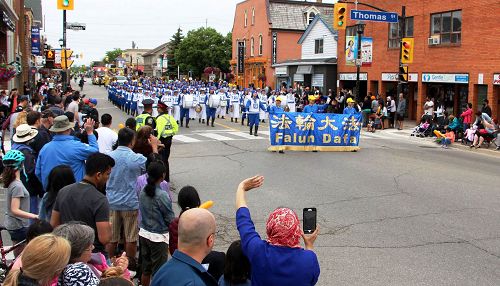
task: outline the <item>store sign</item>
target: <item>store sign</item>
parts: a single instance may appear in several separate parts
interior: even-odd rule
[[[40,28],[37,26],[32,26],[31,29],[31,51],[32,55],[39,56],[41,55],[41,51],[40,34]]]
[[[277,32],[273,32],[272,35],[272,64],[276,64],[277,62]]]
[[[469,75],[467,74],[441,74],[426,73],[422,74],[422,82],[427,83],[458,83],[467,84],[469,81]]]
[[[286,66],[282,66],[284,67],[277,67],[275,68],[275,72],[276,76],[287,76],[288,74],[288,67]]]
[[[10,30],[13,32],[15,31],[15,25],[14,20],[13,22],[5,11],[2,11],[2,18],[3,22],[8,28]]]
[[[340,73],[339,76],[339,80],[344,81],[356,81],[357,79],[357,74],[355,73]],[[367,73],[360,73],[360,80],[363,81],[367,81]]]
[[[382,81],[392,81],[397,82],[398,80],[398,74],[396,73],[382,73],[381,78]],[[418,73],[409,73],[408,76],[408,81],[411,82],[418,82]]]
[[[493,80],[493,84],[496,85],[500,85],[500,74],[494,74]]]
[[[244,63],[245,51],[245,47],[244,42],[239,42],[238,45],[238,67],[237,69],[240,74],[244,73]]]

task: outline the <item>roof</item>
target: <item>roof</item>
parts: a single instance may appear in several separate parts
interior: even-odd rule
[[[156,54],[165,49],[168,49],[168,43],[165,43],[161,45],[143,54],[143,57],[152,56]]]
[[[24,5],[26,8],[30,8],[33,12],[33,14],[34,20],[40,23],[39,26],[42,26],[43,24],[42,5],[41,0],[26,0],[24,1]]]
[[[289,60],[278,63],[273,65],[273,67],[285,66],[304,65],[322,65],[326,64],[330,65],[337,64],[337,58],[322,58],[320,59],[301,59]]]
[[[333,35],[338,35],[338,32],[333,28],[333,24],[332,17],[330,17],[326,15],[323,15],[319,14],[321,15],[316,15],[314,19],[308,26],[306,30],[301,37],[298,42],[300,44],[304,43],[303,42],[314,27],[318,22],[323,23],[329,30]]]
[[[317,10],[321,14],[333,18],[333,4],[301,1],[277,0],[269,0],[269,16],[272,27],[272,29],[299,30],[304,31],[307,27],[307,21],[304,14],[310,9]]]

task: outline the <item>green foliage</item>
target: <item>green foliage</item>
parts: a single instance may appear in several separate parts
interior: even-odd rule
[[[168,68],[167,72],[169,76],[171,76],[176,77],[177,73],[177,62],[175,56],[175,52],[184,38],[181,28],[178,28],[177,32],[174,34],[169,42],[167,55],[168,63]]]
[[[225,72],[229,72],[229,62],[231,58],[231,32],[225,37],[212,28],[198,28],[200,29],[190,31],[182,41],[174,52],[175,58],[182,71],[185,72],[192,71],[195,77],[200,77],[205,67],[216,67]]]
[[[121,57],[121,56],[124,52],[124,51],[118,48],[115,48],[115,49],[111,51],[107,51],[103,60],[104,63],[114,63],[116,59],[116,58]]]

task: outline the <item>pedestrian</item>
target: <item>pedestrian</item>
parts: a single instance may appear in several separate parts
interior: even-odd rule
[[[34,139],[31,144],[31,146],[35,151],[38,155],[45,144],[46,144],[52,140],[52,135],[49,130],[53,124],[54,120],[54,115],[52,111],[48,109],[45,110],[41,112],[40,124],[38,128],[37,129],[38,133],[36,137]]]
[[[54,278],[58,277],[69,261],[71,251],[71,247],[69,243],[66,239],[50,234],[44,234],[33,239],[26,247],[21,259],[23,265],[22,269],[14,269],[9,272],[3,284],[5,286],[49,285],[53,282]]]
[[[190,122],[189,114],[189,109],[192,107],[194,98],[193,99],[193,95],[188,92],[187,89],[184,88],[179,96],[180,116],[180,126],[183,127],[183,122],[185,118],[186,124],[186,128],[189,128],[189,120]]]
[[[3,157],[2,161],[4,168],[2,175],[2,179],[4,188],[7,188],[6,211],[4,226],[6,228],[10,235],[13,245],[21,242],[26,239],[26,234],[29,224],[28,219],[38,219],[38,215],[30,212],[30,197],[29,193],[21,181],[21,170],[24,170],[24,165],[25,157],[21,151],[15,150],[8,151]],[[14,249],[14,256],[16,257],[23,251],[23,246]]]
[[[251,286],[251,267],[248,258],[244,255],[241,244],[241,240],[237,240],[232,243],[229,247],[226,254],[225,259],[224,273],[218,281],[219,286]]]
[[[491,107],[489,105],[489,100],[487,99],[486,98],[483,102],[482,108],[481,109],[481,113],[486,113],[490,118],[492,115]]]
[[[149,286],[151,276],[154,276],[158,269],[168,260],[168,239],[169,241],[168,228],[170,223],[174,218],[171,199],[168,193],[163,190],[160,186],[165,177],[166,169],[162,162],[153,162],[148,166],[147,173],[147,184],[139,195],[139,203],[141,215],[141,220],[139,234],[142,262],[142,270],[141,285]]]
[[[85,82],[84,77],[82,76],[79,82],[80,91],[83,91],[83,89]]]
[[[467,103],[467,106],[465,111],[461,113],[460,117],[464,118],[463,119],[463,130],[464,132],[471,127],[473,110],[472,109],[472,103]]]
[[[258,136],[258,128],[260,120],[260,110],[265,110],[266,108],[264,102],[263,102],[258,98],[258,94],[254,91],[252,95],[252,98],[246,102],[246,110],[248,110],[248,118],[250,129],[250,135]],[[255,127],[255,131],[253,131],[254,125]]]
[[[97,128],[96,130],[99,135],[98,138],[99,152],[107,154],[113,151],[113,146],[116,144],[118,137],[117,133],[111,129],[112,121],[112,115],[106,113],[101,116],[101,121],[102,127]]]
[[[159,115],[156,119],[156,133],[163,147],[160,153],[162,156],[166,169],[166,178],[167,182],[170,182],[170,174],[169,161],[170,151],[172,143],[173,137],[178,131],[178,126],[175,120],[172,116],[168,114],[168,108],[163,102],[159,102],[157,106],[158,111]]]
[[[64,165],[59,165],[52,169],[49,175],[47,189],[46,193],[42,197],[39,210],[39,216],[40,220],[45,220],[50,222],[53,208],[55,202],[57,197],[58,192],[64,187],[76,182],[75,178],[72,171],[71,167]]]
[[[49,174],[54,167],[62,164],[71,166],[77,181],[81,181],[85,174],[85,160],[92,154],[98,151],[98,146],[96,138],[94,134],[94,121],[88,118],[85,123],[84,128],[88,138],[89,144],[84,144],[71,135],[73,125],[70,122],[67,116],[63,115],[55,118],[53,126],[49,130],[55,134],[52,141],[46,144],[39,153],[36,166],[36,175],[42,183],[45,191],[47,188],[47,179]]]
[[[118,145],[117,149],[108,154],[116,161],[116,166],[112,171],[106,187],[106,195],[108,199],[110,208],[110,218],[112,226],[112,234],[111,241],[107,247],[110,257],[114,257],[118,243],[121,239],[122,227],[125,240],[125,250],[129,259],[132,270],[136,265],[135,261],[138,236],[138,217],[139,203],[135,188],[137,178],[146,171],[145,165],[147,158],[141,154],[136,153],[130,149],[134,146],[135,132],[128,128],[122,128],[118,134]],[[158,153],[158,146],[159,142],[156,137],[152,136],[149,138],[153,153]]]
[[[403,93],[400,93],[399,96],[399,100],[397,106],[396,114],[397,118],[396,117],[397,121],[398,130],[402,130],[403,129],[403,125],[404,117],[406,110],[406,100],[404,97]]]
[[[134,145],[132,149],[135,153],[142,154],[146,159],[149,155],[153,153],[153,151],[152,147],[150,143],[150,140],[153,135],[154,130],[149,126],[142,126],[136,133],[136,137],[134,141]]]
[[[179,221],[179,244],[171,259],[158,270],[152,281],[152,286],[169,285],[199,285],[214,286],[218,285],[217,281],[212,277],[202,265],[202,261],[210,252],[214,246],[216,229],[215,222],[215,217],[207,210],[199,208],[194,208],[184,212]]]
[[[80,181],[62,188],[57,195],[52,212],[51,219],[51,225],[54,227],[73,221],[79,221],[91,227],[95,231],[93,252],[100,252],[107,256],[104,246],[108,244],[111,238],[111,229],[109,217],[110,213],[108,200],[105,193],[106,185],[112,169],[115,165],[115,161],[110,156],[100,153],[94,153],[88,157],[85,166],[85,177]]]
[[[266,223],[267,241],[261,239],[257,232],[251,218],[245,197],[246,192],[262,186],[265,177],[255,176],[245,180],[240,183],[236,192],[236,224],[240,235],[243,252],[249,259],[251,266],[251,277],[252,285],[315,285],[319,279],[320,269],[316,254],[312,251],[314,243],[319,233],[319,227],[310,235],[305,235],[301,229],[298,217],[290,208],[279,208],[271,213]],[[300,243],[301,236],[305,244],[305,249],[301,248]]]
[[[42,184],[36,176],[35,171],[37,155],[31,146],[31,143],[38,133],[38,131],[27,124],[23,124],[18,126],[16,134],[14,134],[13,139],[12,150],[17,150],[23,153],[25,159],[23,163],[23,172],[21,175],[21,181],[28,191],[30,195],[30,212],[37,214],[40,212],[38,210],[39,200],[44,193]]]
[[[80,123],[80,119],[78,115],[79,112],[80,96],[79,92],[74,92],[71,97],[73,99],[72,100],[66,108],[66,110],[64,111],[68,112],[68,111],[72,113],[74,117],[75,126],[80,126],[79,121]]]

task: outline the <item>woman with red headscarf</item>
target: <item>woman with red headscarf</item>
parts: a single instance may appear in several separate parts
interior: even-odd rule
[[[267,240],[262,240],[257,232],[251,219],[250,212],[246,203],[245,192],[263,185],[264,176],[255,176],[242,181],[239,185],[236,194],[236,223],[241,239],[241,245],[244,253],[249,259],[251,266],[251,277],[252,285],[313,285],[317,283],[320,272],[319,264],[316,255],[312,250],[319,231],[318,227],[312,235],[304,235],[300,227],[300,222],[295,212],[287,208],[278,208],[270,214],[266,224]],[[300,238],[304,239],[305,249],[300,246]]]

